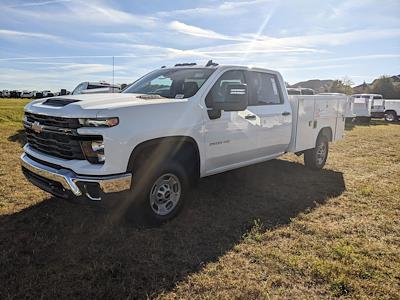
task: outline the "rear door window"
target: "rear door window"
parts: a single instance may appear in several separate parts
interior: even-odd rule
[[[246,74],[248,74],[248,81],[250,89],[250,93],[249,106],[268,105],[280,104],[284,102],[280,92],[279,88],[279,83],[276,75],[262,72],[250,71]]]

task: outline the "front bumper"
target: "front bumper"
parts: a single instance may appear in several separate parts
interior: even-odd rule
[[[70,192],[75,196],[85,195],[92,200],[101,200],[101,197],[96,194],[94,197],[86,187],[96,185],[104,193],[109,193],[120,192],[131,188],[132,178],[132,174],[128,173],[116,175],[104,176],[84,176],[78,175],[71,171],[66,169],[57,169],[40,163],[30,158],[24,153],[21,157],[21,165],[25,175],[31,182],[49,192],[58,195],[53,189],[55,185],[51,183],[59,183],[61,190]]]

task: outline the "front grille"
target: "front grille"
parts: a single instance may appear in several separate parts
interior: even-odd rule
[[[31,123],[38,122],[42,125],[46,126],[50,126],[63,128],[74,129],[81,127],[79,123],[79,119],[75,118],[70,118],[58,117],[43,115],[30,113],[26,112],[25,114],[26,118],[26,121],[31,122]]]
[[[82,160],[86,158],[85,157],[82,151],[79,139],[74,136],[56,132],[45,131],[38,133],[29,128],[26,127],[26,135],[28,144],[34,149],[49,155],[59,157],[65,159],[78,159]]]
[[[25,127],[27,142],[31,148],[46,154],[57,157],[70,160],[73,159],[84,160],[85,158],[84,154],[81,148],[80,139],[84,137],[77,134],[77,130],[80,126],[78,118],[69,118],[50,116],[25,112]],[[32,125],[39,124],[38,126],[43,126],[41,132],[33,130]]]

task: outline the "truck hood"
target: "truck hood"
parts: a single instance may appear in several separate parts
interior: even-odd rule
[[[163,98],[147,99],[140,98],[142,94],[118,93],[105,93],[103,94],[96,94],[74,95],[61,96],[42,99],[33,101],[26,106],[24,110],[34,113],[38,113],[47,114],[55,116],[67,116],[71,117],[76,116],[95,116],[100,110],[110,110],[134,106],[155,105],[182,102],[186,102],[188,99],[173,99]]]

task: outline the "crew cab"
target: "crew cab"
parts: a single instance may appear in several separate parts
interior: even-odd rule
[[[159,223],[169,220],[177,214],[187,199],[189,188],[199,178],[274,159],[288,152],[304,155],[305,166],[315,169],[322,169],[327,159],[329,143],[342,139],[344,132],[346,97],[341,95],[330,95],[288,96],[282,76],[279,72],[260,68],[240,66],[221,66],[209,61],[206,66],[184,64],[169,68],[161,68],[149,73],[132,84],[121,93],[111,94],[70,95],[33,101],[25,107],[24,123],[27,140],[21,160],[23,172],[32,183],[57,196],[65,198],[78,197],[103,203],[112,198],[120,207],[144,222]]]

